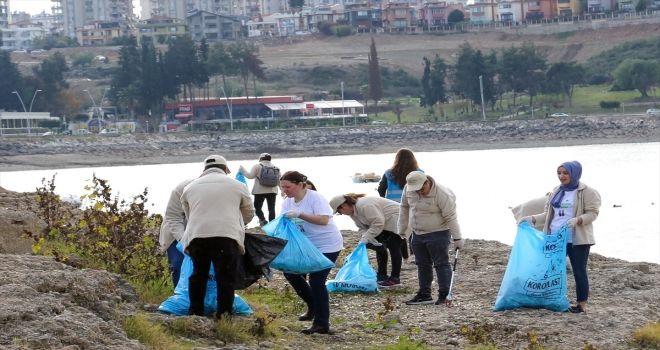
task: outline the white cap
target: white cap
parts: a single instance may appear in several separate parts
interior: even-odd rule
[[[406,178],[407,186],[407,190],[410,191],[416,191],[420,190],[423,186],[425,181],[427,180],[427,176],[422,172],[418,171],[414,171],[410,173],[409,173]]]
[[[346,200],[344,196],[342,195],[336,195],[338,196],[334,196],[329,202],[329,204],[335,214],[336,214],[338,210],[337,210],[339,206],[341,206]]]

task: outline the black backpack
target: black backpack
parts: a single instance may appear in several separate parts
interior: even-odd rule
[[[262,169],[259,178],[259,185],[267,187],[275,187],[279,185],[280,172],[279,168],[275,167],[269,167],[262,165]]]

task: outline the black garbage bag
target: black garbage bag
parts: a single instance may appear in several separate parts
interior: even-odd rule
[[[263,276],[270,282],[272,274],[268,265],[273,261],[282,250],[287,243],[287,240],[270,236],[263,234],[246,233],[244,242],[245,250],[245,254],[241,256],[234,286],[235,290],[241,290],[247,288],[258,280]]]

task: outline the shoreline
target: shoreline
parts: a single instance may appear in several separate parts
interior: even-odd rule
[[[113,154],[95,155],[87,153],[30,154],[0,157],[0,172],[10,172],[40,170],[48,170],[126,166],[156,165],[190,163],[195,163],[212,154],[219,154],[231,161],[251,160],[260,153],[256,151],[221,149],[209,149],[191,151],[184,155],[163,155],[160,150],[147,151],[143,150],[129,158],[122,154]],[[616,137],[618,138],[598,138],[550,140],[535,140],[476,142],[462,138],[449,141],[442,140],[435,143],[410,141],[405,143],[397,142],[390,144],[379,144],[362,147],[358,144],[345,147],[313,147],[306,149],[293,149],[270,152],[275,158],[299,158],[370,154],[377,154],[394,153],[401,148],[408,148],[415,152],[475,151],[480,150],[530,148],[563,147],[609,144],[629,144],[659,142],[659,139],[645,138]]]

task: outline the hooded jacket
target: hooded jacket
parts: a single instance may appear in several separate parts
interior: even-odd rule
[[[182,239],[186,225],[186,217],[181,202],[181,196],[186,186],[195,179],[187,179],[178,184],[171,193],[166,209],[160,232],[159,241],[161,245],[161,248],[164,252],[175,240],[179,241]]]
[[[401,202],[398,226],[398,232],[405,232],[407,226],[409,225],[415,234],[419,235],[439,231],[450,230],[454,240],[462,239],[460,228],[457,218],[456,205],[456,197],[450,189],[437,183],[432,177],[427,175],[427,178],[430,182],[431,187],[429,193],[423,197],[414,191],[408,191],[408,185],[404,186]]]
[[[255,179],[252,190],[251,194],[268,194],[273,193],[278,194],[279,180],[278,181],[278,186],[270,187],[266,186],[262,186],[259,181],[259,177],[261,173],[263,167],[276,167],[270,162],[272,161],[262,160],[251,168],[249,172],[241,166],[239,170],[246,178],[251,179]]]
[[[372,239],[379,235],[383,230],[397,233],[397,225],[399,217],[399,204],[391,200],[379,197],[362,197],[357,200],[353,208],[354,212],[350,217],[361,231],[366,231],[363,235],[364,238]],[[366,221],[363,224],[362,220]]]
[[[601,198],[598,192],[584,183],[580,182],[575,196],[574,209],[574,218],[582,217],[582,225],[577,224],[573,230],[573,245],[595,245],[593,229],[593,222],[598,217],[601,204]],[[536,225],[543,225],[543,232],[550,234],[549,226],[554,217],[554,208],[550,203],[555,194],[559,191],[560,186],[556,186],[549,195],[546,200],[545,210],[542,214],[532,215]]]
[[[181,201],[188,223],[181,241],[185,252],[191,241],[195,238],[222,237],[232,238],[238,242],[240,253],[244,255],[245,224],[252,220],[255,211],[251,197],[245,185],[239,181],[227,176],[225,172],[218,168],[209,168],[202,173],[200,177],[186,186],[181,197]]]

